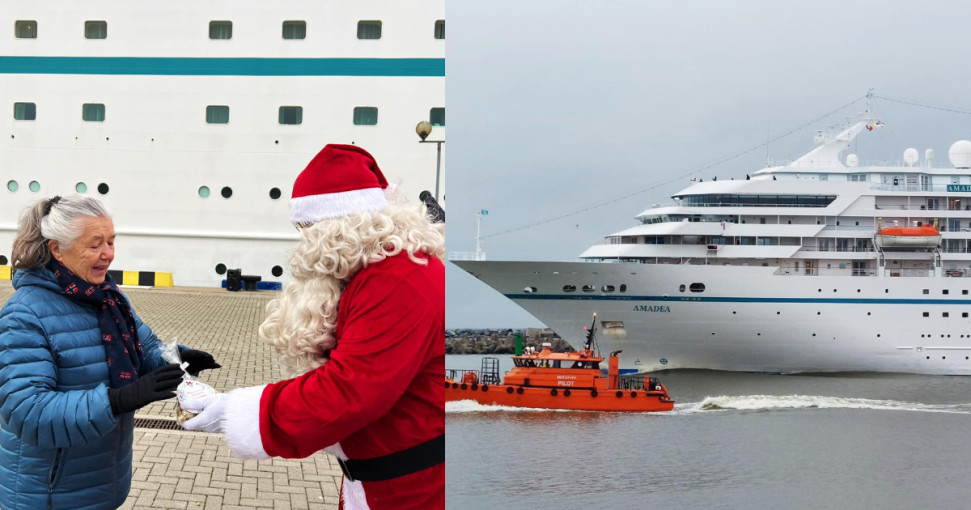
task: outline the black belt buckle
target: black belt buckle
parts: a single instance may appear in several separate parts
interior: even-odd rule
[[[342,471],[344,476],[347,481],[352,482],[356,481],[351,472],[344,459],[337,458],[337,461]]]

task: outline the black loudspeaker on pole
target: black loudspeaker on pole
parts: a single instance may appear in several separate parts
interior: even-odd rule
[[[420,201],[424,203],[427,207],[429,220],[433,223],[445,223],[445,212],[438,203],[430,192],[426,190],[422,192],[419,197]]]

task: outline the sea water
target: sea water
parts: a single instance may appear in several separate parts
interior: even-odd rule
[[[656,373],[677,402],[672,413],[613,413],[534,410],[485,406],[468,401],[446,403],[447,471],[446,508],[481,509],[718,508],[850,508],[910,509],[971,508],[971,377],[926,376],[903,374],[857,373],[784,375],[754,374],[696,370],[676,370]],[[446,356],[447,368],[478,368],[482,356]],[[511,368],[509,356],[500,356],[501,372]]]

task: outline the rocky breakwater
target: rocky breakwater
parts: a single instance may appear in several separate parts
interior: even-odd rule
[[[533,346],[539,351],[543,342],[550,342],[555,352],[573,352],[574,348],[550,329],[527,328],[529,329],[460,329],[446,330],[445,339],[445,354],[514,354],[517,334],[522,336],[523,346]]]

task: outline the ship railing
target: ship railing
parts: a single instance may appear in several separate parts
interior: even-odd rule
[[[896,277],[921,277],[921,278],[934,276],[934,270],[916,269],[892,269],[887,269],[887,276]]]
[[[871,247],[857,247],[855,246],[851,247],[821,246],[823,247],[815,246],[803,246],[800,251],[819,252],[852,252],[861,253],[874,252],[875,250]]]
[[[474,373],[478,378],[478,370],[470,369],[446,369],[446,378],[451,379],[457,381],[462,381],[466,373]]]
[[[781,266],[773,273],[776,275],[784,275],[807,276],[818,276],[819,273],[817,268],[812,268],[789,266]]]
[[[876,204],[873,209],[878,210],[891,211],[900,210],[904,211],[915,210],[933,211],[942,210],[954,211],[971,210],[971,204],[966,204],[941,206],[937,206],[922,204],[900,205]]]
[[[485,253],[480,251],[481,252],[448,252],[448,260],[469,261],[481,261],[486,259]]]

